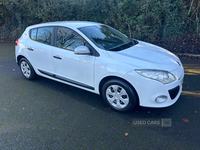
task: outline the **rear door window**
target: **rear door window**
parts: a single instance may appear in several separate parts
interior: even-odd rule
[[[51,43],[51,39],[52,35],[53,27],[44,27],[42,28],[38,28],[37,37],[37,39],[36,40],[43,43],[48,44],[50,45]]]
[[[31,32],[31,39],[36,40],[37,30],[38,29],[32,29]]]
[[[49,45],[51,44],[51,40],[53,29],[53,27],[43,27],[41,28],[36,28],[31,30],[30,33],[30,37],[31,39],[42,43],[49,44]]]

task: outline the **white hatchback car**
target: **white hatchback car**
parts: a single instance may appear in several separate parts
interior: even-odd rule
[[[32,79],[37,75],[35,74],[54,80],[80,88],[97,94],[101,94],[103,98],[109,106],[118,111],[124,112],[132,110],[138,103],[141,106],[158,108],[170,106],[176,102],[181,94],[184,75],[184,70],[179,58],[170,52],[160,47],[147,43],[130,39],[126,36],[118,31],[106,25],[92,22],[76,21],[63,21],[61,22],[51,22],[34,25],[27,27],[23,34],[15,43],[15,49],[16,61],[20,67],[22,74],[28,79]]]

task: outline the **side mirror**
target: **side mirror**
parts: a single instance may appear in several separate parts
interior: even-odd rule
[[[85,46],[79,46],[75,48],[74,53],[80,55],[87,55],[91,54],[90,50]]]

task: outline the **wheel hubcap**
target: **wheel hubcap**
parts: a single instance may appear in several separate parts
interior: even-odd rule
[[[29,78],[31,74],[30,66],[29,66],[27,62],[23,61],[21,63],[21,70],[25,77]]]
[[[125,89],[118,85],[112,85],[108,87],[106,91],[106,96],[109,103],[113,106],[119,109],[122,108],[123,108],[127,106],[129,102],[129,97]]]

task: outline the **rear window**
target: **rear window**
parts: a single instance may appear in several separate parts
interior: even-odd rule
[[[49,44],[49,45],[51,44],[51,40],[53,29],[53,27],[43,27],[41,28],[36,28],[31,30],[30,33],[30,37],[31,39],[42,43]]]

